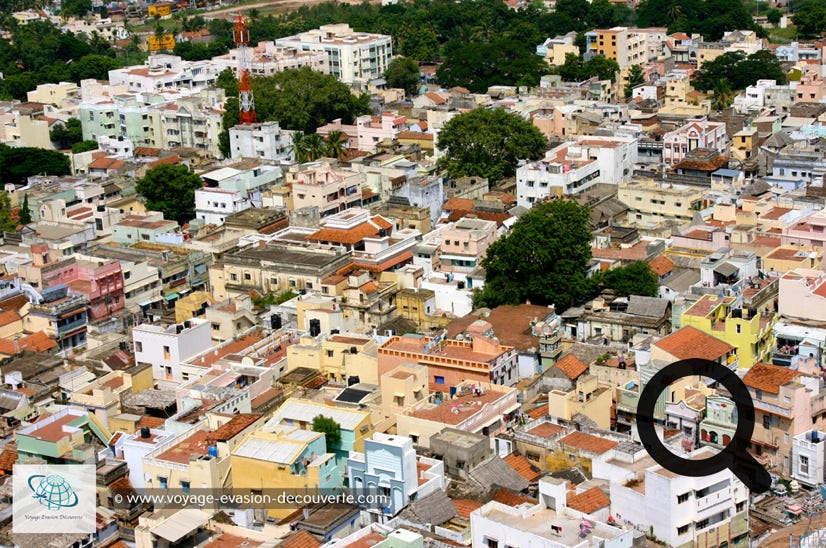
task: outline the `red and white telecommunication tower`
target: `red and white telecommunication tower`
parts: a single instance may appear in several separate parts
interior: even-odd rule
[[[257,123],[257,117],[254,104],[254,100],[251,82],[251,73],[247,56],[248,54],[247,48],[249,44],[249,31],[247,27],[246,22],[242,14],[238,14],[234,26],[234,38],[238,51],[238,57],[239,107],[239,125],[251,125]]]

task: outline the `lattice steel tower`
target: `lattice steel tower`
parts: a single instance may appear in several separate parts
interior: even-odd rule
[[[257,117],[255,109],[251,78],[251,74],[248,57],[249,33],[245,20],[242,14],[238,14],[234,26],[234,40],[238,50],[238,75],[239,125],[251,125],[257,123]]]

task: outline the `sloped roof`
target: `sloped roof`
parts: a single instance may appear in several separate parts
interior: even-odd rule
[[[585,363],[581,361],[575,356],[569,353],[564,356],[553,365],[563,372],[569,379],[574,380],[587,371],[589,366]]]
[[[468,472],[469,479],[476,483],[481,487],[486,489],[496,485],[518,491],[522,491],[528,487],[529,481],[517,472],[502,459],[497,456],[494,456],[484,461]]]
[[[428,495],[411,503],[404,509],[400,515],[404,519],[418,523],[435,525],[439,525],[448,521],[458,515],[456,507],[446,493],[439,489]]]
[[[662,276],[672,271],[674,267],[674,262],[664,255],[660,255],[648,263],[649,267],[659,276]]]
[[[289,536],[277,545],[282,548],[317,548],[323,544],[315,538],[315,537],[305,530],[301,530],[296,533]]]
[[[631,295],[628,300],[628,306],[626,312],[633,315],[651,318],[662,318],[666,313],[670,302],[666,299],[645,296]]]
[[[575,431],[561,439],[558,443],[585,451],[598,454],[602,454],[612,449],[618,445],[618,442],[608,439],[596,436],[579,431]]]
[[[756,363],[744,376],[743,381],[748,387],[768,393],[777,394],[781,386],[794,380],[800,373],[785,367],[761,363]]]
[[[693,326],[686,326],[654,343],[659,348],[667,352],[678,359],[698,358],[710,360],[716,360],[732,351],[734,347],[727,343],[703,332]]]
[[[453,503],[456,508],[459,517],[466,519],[470,519],[470,513],[482,506],[482,503],[471,499],[453,499]]]
[[[610,499],[597,487],[593,487],[578,494],[568,494],[567,499],[567,506],[572,509],[586,514],[590,514],[600,509],[610,506]]]
[[[504,459],[507,464],[523,477],[530,482],[536,481],[540,477],[541,473],[523,456],[515,453],[512,453]]]

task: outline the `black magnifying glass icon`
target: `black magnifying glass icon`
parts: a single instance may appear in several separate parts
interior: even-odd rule
[[[761,493],[770,489],[772,481],[769,472],[747,452],[755,424],[755,412],[753,402],[746,386],[734,372],[722,365],[709,360],[696,358],[683,360],[671,364],[658,371],[646,384],[640,396],[637,411],[638,432],[642,443],[648,453],[657,463],[673,473],[691,477],[705,476],[729,469],[754,493]],[[655,429],[654,414],[657,401],[661,393],[676,380],[687,376],[703,376],[721,383],[730,393],[738,412],[737,428],[729,444],[718,453],[708,458],[697,460],[684,459],[671,452],[661,441]]]

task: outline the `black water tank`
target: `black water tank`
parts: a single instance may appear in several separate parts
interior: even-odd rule
[[[150,428],[148,427],[142,427],[140,431],[140,436],[142,439],[146,439],[150,437],[151,435]]]
[[[352,376],[348,377],[348,386],[352,386],[359,383],[361,381],[360,380],[359,376]]]
[[[276,330],[281,328],[282,326],[282,320],[279,314],[273,314],[271,317],[271,328]]]
[[[320,319],[310,319],[309,326],[310,336],[314,337],[318,336],[321,332]]]
[[[338,329],[332,329],[330,332],[331,335],[338,334],[340,333],[340,330]]]

